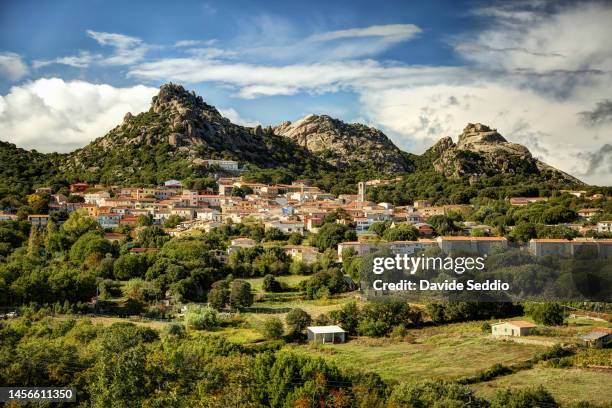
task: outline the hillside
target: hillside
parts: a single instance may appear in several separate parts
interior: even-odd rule
[[[348,124],[325,115],[309,115],[293,123],[287,121],[273,128],[274,133],[288,138],[334,166],[340,168],[348,167],[365,163],[372,163],[377,170],[387,173],[397,173],[406,172],[410,167],[400,149],[380,130],[360,124]]]
[[[297,178],[309,178],[322,188],[335,194],[353,192],[356,181],[402,174],[410,174],[427,183],[436,172],[448,181],[475,180],[485,177],[504,176],[510,184],[521,181],[559,185],[582,184],[579,180],[534,158],[526,147],[508,141],[494,129],[481,124],[468,124],[456,143],[449,137],[443,138],[421,156],[401,151],[382,131],[359,124],[348,124],[325,115],[310,115],[293,123],[285,122],[273,128],[240,126],[223,117],[216,108],[206,103],[202,97],[172,83],[161,86],[148,111],[135,115],[127,113],[121,123],[105,135],[69,154],[46,154],[20,149],[8,143],[1,143],[2,162],[0,166],[2,198],[11,195],[23,196],[37,186],[54,183],[63,184],[78,180],[111,184],[156,184],[170,178],[195,180],[209,178],[211,171],[204,164],[205,159],[236,159],[246,170],[243,174],[247,179],[265,182],[288,182]]]
[[[264,168],[285,167],[295,173],[302,173],[310,169],[324,170],[330,167],[306,150],[287,139],[274,134],[270,128],[264,129],[260,127],[248,128],[234,124],[220,114],[216,108],[205,103],[202,98],[178,85],[166,84],[161,87],[158,95],[154,97],[149,111],[136,115],[126,114],[122,123],[102,137],[69,155],[62,168],[67,173],[86,173],[88,178],[109,182],[121,182],[127,179],[136,182],[154,184],[168,178],[183,178],[204,173],[204,159],[230,159]]]
[[[508,174],[538,175],[544,180],[552,180],[573,183],[582,183],[578,179],[566,173],[552,167],[533,157],[529,150],[523,145],[509,142],[496,130],[480,123],[474,124],[470,123],[459,136],[456,145],[450,137],[443,138],[428,150],[425,155],[429,156],[435,170],[447,177],[456,178],[467,176],[476,177],[485,175],[489,176],[501,173]]]

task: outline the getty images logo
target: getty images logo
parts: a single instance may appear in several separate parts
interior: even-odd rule
[[[459,275],[467,271],[482,271],[485,267],[486,254],[482,257],[427,257],[422,254],[419,256],[409,256],[406,254],[396,254],[395,256],[387,257],[374,257],[372,273],[380,275],[386,271],[396,271],[400,270],[407,271],[413,276],[417,271],[422,270],[452,271]]]

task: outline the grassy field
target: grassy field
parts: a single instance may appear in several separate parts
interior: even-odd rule
[[[583,369],[574,369],[552,368],[538,366],[532,369],[521,371],[511,375],[500,377],[492,381],[476,384],[471,386],[477,395],[487,397],[494,395],[499,389],[536,387],[541,385],[554,395],[556,400],[564,404],[581,400],[599,403],[612,401],[612,371],[599,371]]]
[[[398,381],[421,378],[434,378],[453,379],[474,374],[497,363],[509,364],[526,360],[546,348],[538,345],[527,345],[493,340],[482,334],[480,327],[482,322],[469,322],[414,330],[410,330],[412,340],[404,341],[385,339],[355,338],[344,344],[326,345],[288,345],[287,348],[332,360],[340,366],[364,369],[376,372],[386,379]]]

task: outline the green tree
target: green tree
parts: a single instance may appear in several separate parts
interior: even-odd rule
[[[368,231],[373,233],[380,237],[382,237],[386,230],[391,227],[391,222],[389,221],[378,221],[380,222],[375,222],[370,225],[368,229]]]
[[[284,329],[283,322],[277,317],[273,316],[267,318],[262,325],[262,334],[268,339],[274,340],[282,338],[284,333]]]
[[[280,292],[282,288],[281,289],[281,284],[275,279],[274,275],[268,274],[264,277],[262,284],[262,287],[264,291],[269,292]]]
[[[249,283],[245,281],[241,280],[235,280],[231,282],[230,297],[230,304],[232,308],[237,309],[242,309],[249,306],[253,304],[253,295],[251,292],[251,287]]]
[[[308,313],[303,310],[299,308],[293,308],[287,315],[285,319],[286,324],[290,334],[293,335],[297,335],[301,333],[310,325],[312,321],[311,317]]]
[[[211,307],[207,306],[191,306],[187,311],[185,315],[185,325],[189,328],[200,330],[210,329],[214,327],[218,324],[218,314],[216,310]]]
[[[412,241],[417,240],[418,236],[418,230],[411,224],[403,223],[388,229],[384,232],[383,237],[386,241]]]
[[[140,277],[144,277],[147,267],[146,257],[144,255],[130,254],[123,254],[113,263],[113,272],[115,279],[124,280]]]
[[[547,302],[539,303],[531,302],[526,304],[524,308],[527,315],[528,315],[537,323],[552,326],[563,324],[565,313],[563,308],[559,303],[551,302]]]
[[[225,280],[214,282],[208,294],[208,301],[211,306],[217,310],[221,310],[229,303],[230,299],[230,295],[229,282]]]
[[[535,388],[514,390],[510,389],[499,391],[491,401],[490,408],[525,408],[548,407],[552,408],[559,407],[559,405],[551,394],[542,387]]]
[[[535,225],[529,222],[521,222],[514,227],[510,235],[514,240],[525,243],[531,239],[537,237],[537,231]]]

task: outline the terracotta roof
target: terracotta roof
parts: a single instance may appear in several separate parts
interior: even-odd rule
[[[450,241],[506,241],[508,240],[504,237],[475,237],[455,236],[441,236],[440,239]]]
[[[502,322],[494,324],[494,325],[505,324],[509,324],[515,327],[522,328],[533,328],[538,326],[536,324],[527,321],[521,320],[517,320],[513,321],[510,321]]]

